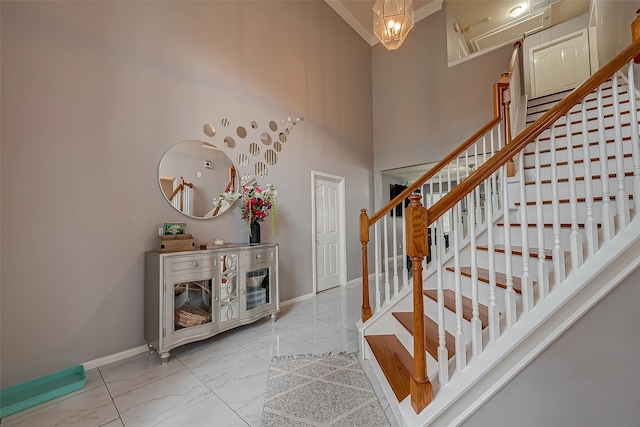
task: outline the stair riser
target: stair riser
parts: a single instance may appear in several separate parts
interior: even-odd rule
[[[457,333],[457,321],[455,311],[448,310],[445,306],[444,312],[445,318],[445,330],[455,337]],[[438,306],[437,302],[425,296],[424,303],[425,314],[432,319],[437,321],[438,317]],[[471,327],[469,322],[463,318],[462,321],[462,326],[463,334],[465,337],[465,343],[469,343],[471,340]]]
[[[522,238],[521,227],[512,226],[511,229],[510,241],[512,246],[523,246]],[[541,246],[538,240],[537,231],[536,227],[527,227],[527,235],[529,247],[537,247]],[[550,248],[554,240],[552,227],[543,227],[543,243],[544,243],[543,247]],[[571,228],[560,228],[560,241],[563,248],[570,248],[570,238]],[[505,238],[504,227],[496,227],[496,244],[504,244]],[[579,229],[580,233],[583,237],[583,242],[585,238],[584,229]]]
[[[590,129],[598,120],[590,120],[599,117],[599,111],[595,103],[587,105],[586,115]],[[602,113],[604,117],[615,114],[615,110],[616,110],[610,102],[605,102],[602,109]],[[630,103],[626,101],[620,105],[618,109],[621,116],[628,116],[631,110]],[[583,118],[582,115],[582,109],[572,111],[570,118],[571,122],[581,122]],[[544,115],[544,112],[528,115],[526,120],[529,125]],[[564,126],[566,123],[566,116],[562,116],[556,123],[556,127],[562,125],[562,130],[564,130]],[[636,105],[636,110],[640,112],[640,108]],[[627,117],[626,122],[630,121]]]
[[[573,154],[574,160],[580,159],[584,159],[584,149],[581,140],[576,141],[574,137],[573,144],[574,148],[572,152]],[[524,157],[525,166],[534,166],[533,170],[535,170],[535,158],[534,147],[527,147]],[[590,145],[588,151],[591,158],[600,158],[600,145],[595,143]],[[566,149],[557,149],[556,154],[556,162],[563,162],[568,161],[568,153]],[[540,165],[551,164],[551,153],[548,151],[544,153],[541,149],[540,156]],[[622,142],[623,153],[632,153],[632,149],[631,140],[626,140]],[[616,148],[614,143],[609,143],[605,144],[607,156],[615,155]]]
[[[612,117],[604,119],[604,128],[606,139],[611,139],[615,136],[616,123]],[[571,129],[571,134],[574,145],[577,141],[582,142],[584,133],[582,124],[572,124]],[[556,146],[564,146],[567,144],[563,142],[567,135],[567,130],[565,126],[560,126],[555,129]],[[628,115],[621,116],[620,131],[623,136],[629,136],[631,133],[630,119]],[[598,123],[594,121],[588,123],[588,133],[590,142],[599,139]],[[550,146],[551,130],[546,130],[539,136],[541,147],[547,148]]]
[[[524,269],[523,257],[520,255],[512,255],[511,260],[512,275],[519,277],[523,277]],[[496,271],[502,272],[506,272],[506,262],[505,253],[501,252],[496,252],[494,255],[494,264]],[[479,268],[489,269],[489,252],[484,250],[478,252],[477,264]],[[530,256],[528,257],[529,267],[529,276],[533,281],[537,281],[538,279],[537,267],[538,259]],[[546,261],[548,269],[547,271],[551,271],[552,267],[552,261]]]
[[[413,336],[400,323],[396,321],[394,333],[399,340],[411,355],[413,358],[414,352]],[[431,376],[437,373],[438,369],[438,362],[426,351],[427,369],[427,375]],[[434,318],[437,319],[437,316]]]
[[[530,122],[543,114],[551,108],[556,103],[543,103],[545,104],[528,106],[527,113],[527,122]],[[604,105],[612,104],[613,100],[613,93],[612,88],[608,88],[602,91],[602,101]],[[622,105],[627,105],[626,101],[629,99],[629,95],[626,89],[622,90],[618,89],[618,98]],[[595,93],[588,97],[586,102],[587,108],[597,107],[597,94]],[[575,106],[570,110],[571,114],[579,114],[581,110],[581,104],[576,106]]]
[[[489,284],[478,280],[478,303],[489,307],[491,299]],[[461,287],[463,295],[471,298],[473,292],[472,287],[473,282],[471,278],[465,276],[461,276]],[[501,313],[504,313],[506,309],[505,298],[505,294],[506,290],[496,286],[496,303]],[[453,286],[455,277],[454,273],[450,272],[447,279],[451,286]],[[520,299],[520,296],[516,297]]]
[[[557,182],[557,187],[561,199],[569,199],[570,191],[571,184],[567,181]],[[597,197],[602,196],[603,192],[602,187],[603,179],[591,179],[592,196]],[[541,183],[542,197],[542,201],[551,200],[553,189],[553,183]],[[525,186],[525,197],[527,202],[533,202],[537,201],[536,196],[536,185],[530,184]],[[509,203],[512,205],[520,201],[520,188],[515,184],[509,188],[511,197]],[[576,181],[575,187],[576,197],[586,197],[586,186],[584,180]],[[618,181],[616,177],[606,179],[606,181],[609,185],[609,195],[615,195],[618,187]],[[632,193],[634,176],[628,176],[624,178],[624,184],[627,194]],[[600,174],[600,170],[591,172]],[[613,173],[610,169],[609,174]]]
[[[568,164],[555,167],[558,178],[568,178],[570,169]],[[599,160],[593,161],[590,162],[591,176],[597,175],[601,175],[601,163]],[[574,177],[581,177],[585,175],[585,164],[581,162],[582,163],[574,163]],[[541,180],[546,180],[551,179],[552,171],[551,167],[545,167],[540,169]],[[633,157],[623,157],[624,171],[633,171]],[[617,170],[617,160],[614,158],[606,161],[607,170],[609,174]],[[535,169],[525,169],[525,182],[535,181],[536,173]],[[580,180],[579,182],[584,182],[584,180]],[[527,185],[532,186],[532,184]]]
[[[577,220],[580,225],[585,224],[587,217],[587,213],[586,202],[579,202],[577,205]],[[560,209],[559,215],[561,223],[570,223],[572,219],[569,204],[563,203]],[[547,224],[551,224],[553,220],[553,206],[550,204],[542,206],[543,218],[543,222]],[[602,202],[595,202],[593,208],[593,220],[599,225],[602,221]],[[536,206],[527,206],[527,219],[529,223],[535,223],[538,217]],[[521,218],[519,209],[510,213],[510,220],[514,223],[521,223]],[[613,200],[609,202],[615,214],[617,208],[617,203]],[[632,210],[636,205],[629,201],[629,209]]]

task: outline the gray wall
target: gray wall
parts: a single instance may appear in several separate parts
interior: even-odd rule
[[[157,2],[2,2],[1,7],[2,94],[1,167],[1,387],[143,345],[143,253],[156,247],[157,229],[164,222],[187,222],[187,230],[200,242],[220,237],[230,242],[248,242],[247,227],[241,220],[238,205],[215,220],[194,220],[178,214],[165,200],[158,186],[157,169],[163,153],[176,142],[202,138],[222,147],[222,138],[254,120],[265,129],[269,120],[301,116],[306,120],[293,128],[276,165],[262,182],[275,184],[280,193],[276,237],[272,237],[267,224],[262,239],[281,243],[280,290],[283,301],[312,292],[310,171],[315,170],[346,177],[348,279],[360,277],[358,210],[371,205],[373,149],[370,47],[323,1]],[[238,147],[227,152],[233,160],[250,143],[237,137]],[[213,139],[204,136],[203,124],[212,122],[219,132]],[[227,129],[220,125],[223,117],[232,123]]]
[[[631,43],[631,23],[636,17],[635,11],[640,7],[640,2],[633,0],[594,0],[596,11],[596,21],[599,63],[601,67],[609,61]]]
[[[453,67],[447,66],[446,15],[444,9],[418,22],[412,30],[400,49],[388,52],[381,44],[372,48],[374,119],[374,161],[376,197],[376,208],[382,207],[385,202],[379,171],[400,167],[438,161],[463,142],[493,117],[492,86],[508,68],[513,46],[506,46]]]
[[[637,426],[640,419],[640,370],[638,364],[638,355],[640,351],[640,335],[638,329],[640,313],[636,306],[640,300],[640,270],[636,270],[615,289],[573,325],[517,376],[505,386],[462,425],[470,427],[505,427],[509,426],[528,427],[583,427],[587,426],[628,427]]]

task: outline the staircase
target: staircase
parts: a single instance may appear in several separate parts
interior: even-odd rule
[[[640,216],[636,215],[635,202],[640,196],[640,148],[638,123],[639,111],[630,58],[640,47],[637,43],[621,53],[613,70],[599,72],[572,93],[561,93],[529,101],[526,112],[526,129],[509,144],[509,128],[496,123],[417,184],[427,209],[420,204],[420,197],[412,197],[412,205],[404,209],[404,193],[389,205],[403,205],[404,229],[412,242],[401,255],[397,253],[396,225],[385,214],[372,216],[375,239],[375,282],[370,291],[375,302],[371,317],[367,313],[369,293],[363,296],[363,322],[359,324],[363,357],[369,359],[401,426],[458,425],[640,264]],[[514,158],[516,173],[510,178],[504,159]],[[365,259],[369,236],[361,231]],[[589,84],[596,89],[583,96],[579,94]],[[428,245],[431,262],[426,263],[424,247]],[[472,188],[462,189],[470,181],[477,183]],[[413,261],[411,271],[406,263],[407,256]]]

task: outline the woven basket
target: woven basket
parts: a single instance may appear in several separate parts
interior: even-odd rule
[[[206,323],[211,320],[211,316],[207,311],[197,307],[188,306],[184,306],[180,308],[175,310],[175,323],[183,327],[191,327],[201,325]]]

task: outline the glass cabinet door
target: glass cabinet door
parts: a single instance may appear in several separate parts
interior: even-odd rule
[[[220,285],[219,290],[220,318],[219,320],[221,324],[239,318],[238,283],[238,254],[225,254],[220,256]]]
[[[269,267],[254,267],[245,273],[245,307],[247,311],[255,310],[265,306],[271,302],[270,269]]]
[[[214,315],[215,311],[212,305],[214,299],[213,294],[215,288],[212,287],[213,282],[213,278],[209,279],[199,280],[179,281],[173,285],[173,333],[185,329],[210,324],[215,321]]]

